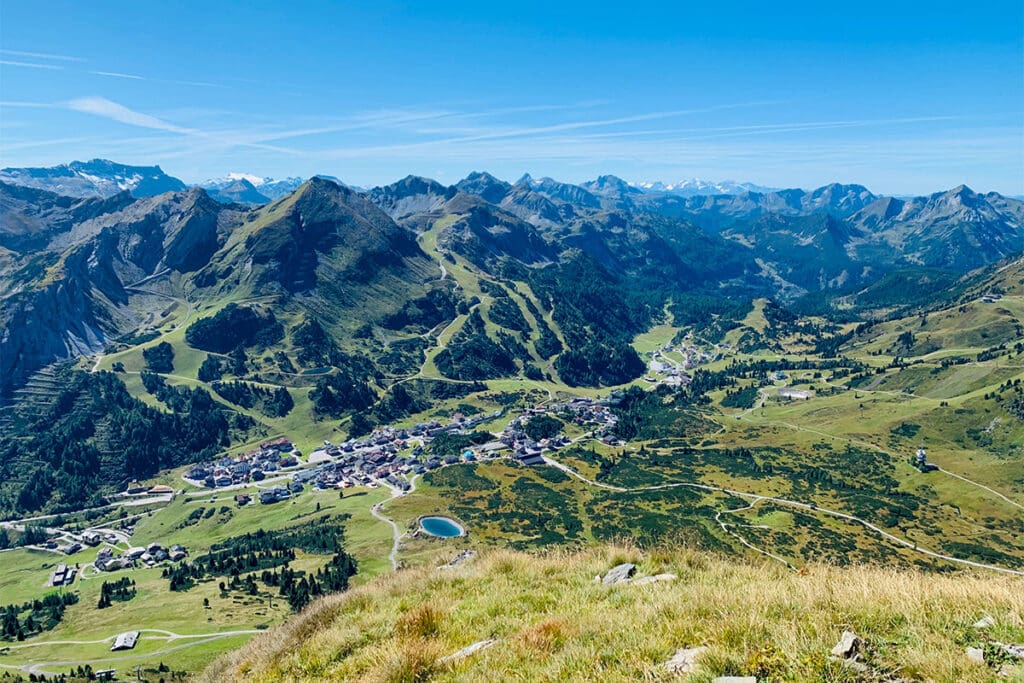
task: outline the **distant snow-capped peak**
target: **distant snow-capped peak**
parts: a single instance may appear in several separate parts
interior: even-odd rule
[[[223,178],[230,181],[245,180],[255,187],[258,187],[266,183],[274,181],[273,179],[268,177],[262,177],[251,174],[230,172]]]
[[[730,180],[716,181],[709,181],[698,178],[692,178],[671,183],[667,183],[660,181],[648,181],[636,183],[631,183],[631,185],[647,192],[663,192],[685,196],[702,195],[737,194],[745,192],[767,192],[773,189],[746,182],[738,182]]]

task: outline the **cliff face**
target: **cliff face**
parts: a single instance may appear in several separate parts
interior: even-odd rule
[[[87,290],[74,277],[51,283],[40,289],[24,293],[5,300],[3,313],[0,322],[0,399],[21,384],[37,369],[55,361],[100,351],[106,343],[108,333],[117,330],[106,330],[95,314],[94,303]]]

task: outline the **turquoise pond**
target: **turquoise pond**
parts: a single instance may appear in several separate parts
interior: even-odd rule
[[[464,529],[454,521],[445,517],[431,516],[421,518],[420,523],[420,527],[425,533],[442,538],[451,538],[461,536],[465,534]]]

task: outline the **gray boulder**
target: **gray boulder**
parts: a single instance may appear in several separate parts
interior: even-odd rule
[[[666,581],[673,581],[677,579],[677,575],[670,573],[664,573],[660,574],[638,578],[631,581],[632,585],[641,585]]]
[[[995,625],[995,619],[990,616],[985,616],[973,625],[975,629],[982,629],[989,628]]]
[[[440,659],[439,662],[445,662],[458,660],[472,655],[495,644],[497,641],[493,639],[487,639],[476,642]]]
[[[859,654],[863,646],[863,641],[855,632],[848,630],[844,630],[840,640],[831,652],[832,656],[841,659],[849,659],[854,657]]]
[[[673,656],[662,665],[671,673],[676,674],[686,674],[694,672],[697,667],[697,659],[707,648],[703,646],[692,648],[683,648],[677,649]]]
[[[631,563],[623,563],[612,568],[603,578],[603,585],[611,585],[627,581],[634,575],[637,569],[636,565]]]

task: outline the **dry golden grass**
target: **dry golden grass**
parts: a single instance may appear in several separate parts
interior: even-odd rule
[[[989,635],[1005,641],[1024,642],[1024,579],[985,573],[936,574],[862,566],[845,568],[817,565],[798,575],[773,564],[753,564],[684,549],[642,551],[620,545],[570,553],[527,554],[501,550],[486,552],[474,562],[454,570],[423,568],[400,571],[345,594],[321,600],[282,626],[256,638],[244,648],[217,661],[202,677],[208,681],[404,681],[671,680],[675,678],[660,666],[677,648],[708,645],[699,671],[687,680],[707,681],[715,675],[758,675],[761,680],[796,681],[884,680],[887,675],[908,680],[964,682],[995,680],[995,670],[968,662],[964,649],[985,637],[971,626],[985,614],[997,619]],[[844,628],[852,628],[869,642],[874,678],[854,673],[827,657]],[[671,572],[680,577],[674,582],[606,587],[592,579],[623,560],[637,563],[640,575]],[[442,657],[486,638],[498,639],[495,645],[458,661],[441,662]],[[1018,667],[1009,680],[1024,680],[1024,668]]]

